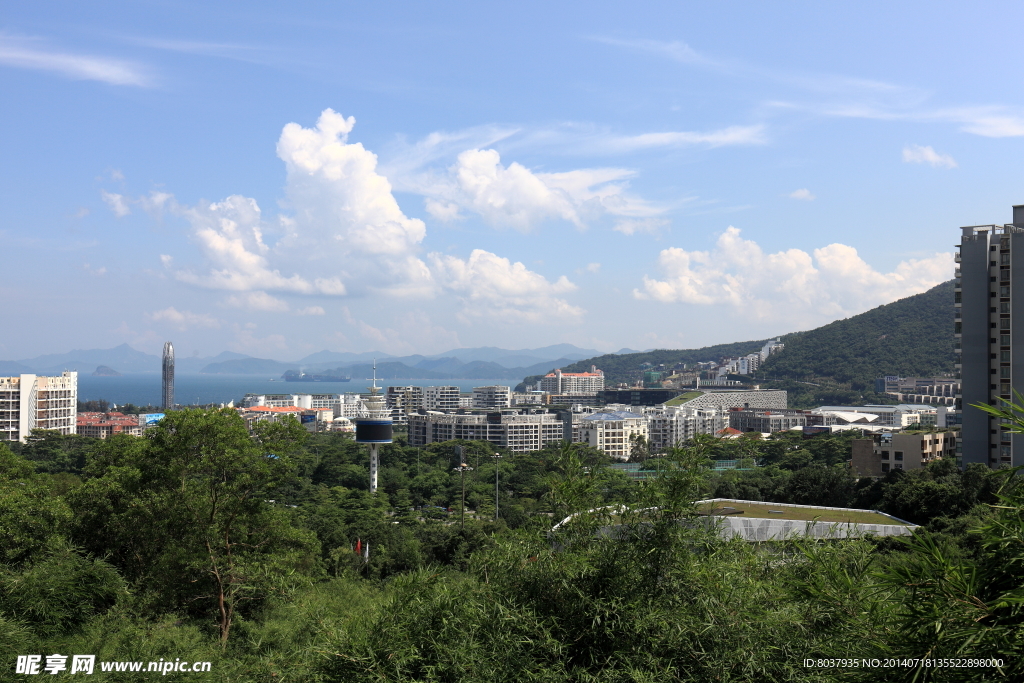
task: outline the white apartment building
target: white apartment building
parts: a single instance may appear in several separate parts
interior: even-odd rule
[[[648,417],[628,411],[615,411],[594,413],[583,418],[579,424],[579,441],[602,451],[610,457],[620,460],[628,460],[631,456],[635,440],[639,438],[648,439]]]
[[[539,389],[545,393],[566,395],[595,395],[604,389],[604,373],[592,365],[589,372],[577,373],[563,373],[560,368],[544,376],[539,383]]]
[[[243,399],[243,407],[297,407],[307,409],[316,409],[333,408],[339,401],[340,394],[300,394],[247,394]]]
[[[316,410],[331,409],[335,417],[342,417],[351,418],[357,416],[362,407],[362,398],[357,394],[352,393],[340,394],[253,394],[249,393],[243,399],[241,408],[255,408],[259,407],[272,408],[294,407],[309,410]]]
[[[540,405],[544,403],[544,395],[540,392],[514,392],[512,395],[513,406],[528,405]]]
[[[418,410],[424,408],[424,388],[420,386],[390,386],[386,388],[385,399],[388,408],[401,410],[404,413],[413,412]]]
[[[547,413],[539,414],[519,414],[497,413],[461,415],[429,413],[424,415],[413,414],[408,417],[409,446],[420,446],[452,440],[477,440],[486,441],[514,452],[529,452],[538,450],[551,443],[558,443],[563,439],[564,425],[559,416]]]
[[[645,407],[642,412],[648,417],[648,425],[650,449],[653,454],[683,444],[698,434],[717,434],[729,426],[728,411],[723,409],[705,408],[671,407]]]
[[[474,387],[473,392],[472,408],[479,409],[497,410],[512,407],[512,395],[511,388],[507,386],[486,386],[482,387]]]
[[[39,376],[32,374],[0,378],[0,440],[24,442],[33,429],[55,430],[63,434],[75,434],[77,418],[77,372],[64,371],[60,376]]]
[[[423,388],[423,407],[428,410],[445,411],[456,411],[460,406],[460,389],[456,386],[429,386]]]

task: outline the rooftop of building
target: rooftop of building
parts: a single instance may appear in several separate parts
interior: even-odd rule
[[[677,406],[703,395],[704,392],[700,391],[689,391],[679,395],[665,403],[666,406]]]
[[[913,526],[908,522],[874,510],[836,508],[821,506],[811,506],[724,499],[712,499],[697,502],[699,515],[722,516],[763,519],[778,519],[796,521],[812,521],[843,524],[848,523]]]
[[[628,411],[605,411],[591,414],[581,418],[586,421],[595,421],[618,420],[634,419],[643,417],[642,415]]]
[[[860,406],[820,406],[814,411],[843,412],[861,412],[884,413],[907,412],[920,412],[923,410],[934,410],[935,406],[928,404],[870,405]]]

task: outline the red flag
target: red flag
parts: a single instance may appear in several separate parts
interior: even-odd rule
[[[356,547],[355,548],[355,552],[358,556],[362,554],[362,547],[361,540],[357,539]]]

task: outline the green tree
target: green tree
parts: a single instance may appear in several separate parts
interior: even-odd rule
[[[172,412],[142,439],[127,437],[107,439],[86,468],[92,478],[69,495],[77,514],[77,537],[92,552],[108,554],[134,584],[146,589],[158,604],[196,609],[215,616],[222,645],[226,644],[233,623],[245,604],[257,604],[299,576],[316,573],[317,542],[311,533],[296,527],[293,512],[269,502],[266,494],[291,474],[289,455],[301,441],[305,431],[291,419],[279,424],[258,424],[252,436],[235,410],[184,410]]]

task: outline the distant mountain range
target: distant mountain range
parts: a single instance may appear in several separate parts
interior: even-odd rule
[[[239,353],[225,352],[212,357],[176,357],[177,373],[232,374],[266,375],[277,378],[288,370],[299,370],[310,373],[336,371],[354,378],[369,377],[372,370],[370,361],[377,359],[378,377],[385,379],[520,379],[526,374],[541,373],[599,354],[596,350],[580,348],[570,344],[559,344],[540,348],[512,350],[495,347],[486,347],[455,349],[431,356],[417,355],[396,357],[382,352],[352,353],[323,350],[292,362],[250,357]],[[0,362],[0,376],[30,373],[49,375],[71,370],[92,375],[100,365],[122,374],[160,371],[161,360],[159,356],[138,351],[125,344],[111,349],[76,350],[61,354],[50,354],[28,359]]]

